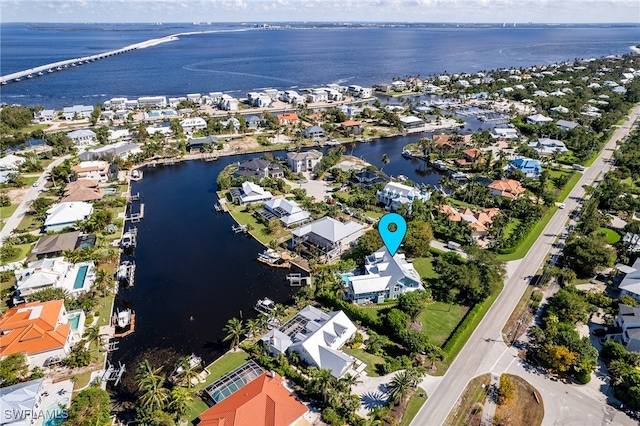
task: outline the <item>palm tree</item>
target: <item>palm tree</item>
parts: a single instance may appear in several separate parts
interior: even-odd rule
[[[170,395],[170,399],[168,407],[173,413],[175,413],[178,420],[185,418],[189,411],[189,404],[194,401],[193,394],[190,390],[179,386],[175,386],[171,391]]]
[[[311,377],[311,385],[314,391],[322,394],[325,403],[327,402],[329,394],[335,387],[336,379],[331,375],[331,371],[327,369],[320,369],[313,367],[309,369],[309,374]]]
[[[387,392],[391,401],[396,405],[403,403],[410,393],[414,386],[414,381],[411,374],[408,370],[406,371],[402,371],[396,374],[392,379],[389,385],[388,384]]]
[[[164,387],[165,376],[161,374],[162,367],[154,369],[146,358],[139,366],[136,371],[136,378],[138,381],[138,389],[142,394],[139,399],[141,406],[152,411],[163,409],[169,397],[169,390]]]
[[[342,378],[338,379],[337,384],[338,389],[343,393],[347,395],[351,393],[351,390],[353,386],[359,383],[362,383],[360,379],[356,376],[349,374],[345,374]]]
[[[94,345],[99,348],[102,341],[103,334],[100,333],[99,327],[97,324],[86,328],[84,332],[83,337],[88,343],[90,348],[93,344]]]
[[[386,165],[390,163],[390,159],[388,155],[386,153],[382,155],[381,161],[383,164],[384,165]],[[383,170],[384,166],[383,167],[382,169],[381,167],[381,171]]]
[[[276,304],[275,308],[274,309],[271,314],[273,318],[279,319],[283,318],[286,314],[286,308],[284,305],[280,304]]]
[[[236,350],[239,344],[242,335],[244,331],[243,322],[235,317],[228,320],[228,321],[224,328],[226,335],[223,341],[231,341],[231,349]]]
[[[261,327],[260,328],[260,323],[258,319],[248,319],[246,325],[246,330],[249,336],[250,337],[254,337],[259,331]]]
[[[179,372],[176,377],[180,383],[184,383],[186,381],[187,388],[191,388],[193,385],[193,379],[197,379],[202,367],[200,364],[194,365],[191,364],[191,356],[185,356],[178,361],[177,369]]]

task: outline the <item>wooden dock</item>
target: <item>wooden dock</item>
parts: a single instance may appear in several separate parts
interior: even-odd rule
[[[135,320],[136,314],[132,313],[130,318],[130,322],[129,327],[128,329],[120,333],[115,333],[113,337],[116,338],[122,338],[127,336],[131,334],[135,331]]]

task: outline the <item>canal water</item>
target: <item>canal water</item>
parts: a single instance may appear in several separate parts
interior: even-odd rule
[[[228,214],[216,213],[213,206],[217,199],[215,180],[225,165],[257,157],[262,154],[247,154],[221,158],[213,163],[195,160],[144,170],[144,179],[132,184],[132,193],[139,193],[145,206],[144,219],[135,225],[138,229],[138,246],[133,256],[137,267],[134,287],[121,289],[117,299],[117,306],[132,308],[136,314],[135,333],[119,340],[117,349],[112,356],[112,361],[127,363],[130,377],[138,363],[148,357],[156,365],[173,362],[177,356],[195,353],[210,363],[228,349],[228,343],[222,342],[224,325],[230,317],[254,318],[257,314],[252,307],[263,296],[284,304],[291,301],[292,291],[284,278],[289,271],[271,268],[255,260],[264,247],[252,238],[233,234],[231,227],[235,223]],[[417,141],[424,133],[380,139],[356,145],[353,156],[361,157],[393,176],[404,175],[415,183],[437,184],[441,176],[419,160],[402,158],[401,151],[406,144]],[[387,165],[381,164],[384,153],[392,160]],[[274,156],[285,156],[287,152],[279,151]]]

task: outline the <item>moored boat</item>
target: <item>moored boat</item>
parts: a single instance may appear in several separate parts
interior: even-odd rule
[[[270,299],[265,297],[265,298],[258,300],[258,301],[254,307],[255,310],[261,313],[269,315],[276,307],[276,305],[274,301]]]

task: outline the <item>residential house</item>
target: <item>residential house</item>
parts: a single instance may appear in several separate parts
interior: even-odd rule
[[[263,92],[249,92],[247,95],[247,102],[252,106],[261,108],[269,106],[272,102],[272,98],[267,94]]]
[[[551,112],[561,114],[565,114],[569,113],[569,109],[563,106],[556,106],[558,107],[553,107],[548,110],[551,111]]]
[[[0,170],[18,170],[22,164],[26,161],[24,157],[12,154],[8,154],[1,158],[0,159]]]
[[[72,251],[76,249],[81,233],[80,231],[74,231],[70,232],[51,235],[44,235],[38,240],[29,257],[28,258],[29,261],[38,260],[45,258],[57,257],[61,256],[64,251]]]
[[[614,323],[615,326],[618,327],[621,332],[621,339],[623,344],[628,351],[636,352],[640,352],[640,308],[630,306],[622,304],[619,304],[619,313]]]
[[[355,136],[360,135],[364,132],[364,128],[362,122],[358,121],[349,120],[339,123],[338,129],[344,134],[348,136]]]
[[[299,354],[303,361],[310,365],[330,370],[333,377],[340,378],[353,366],[356,360],[347,354],[339,350],[357,331],[356,327],[343,311],[324,312],[312,306],[306,306],[292,319],[277,330],[272,330],[264,335],[261,339],[268,352],[274,355],[287,352],[295,352]]]
[[[630,252],[640,252],[640,235],[629,232],[627,232],[622,239],[622,243],[625,248]]]
[[[49,232],[51,231],[56,232],[68,227],[74,227],[77,222],[86,220],[93,214],[93,208],[92,204],[84,202],[63,202],[52,205],[46,212],[47,216],[44,223],[44,231]]]
[[[407,89],[407,85],[405,81],[399,80],[395,80],[397,81],[393,81],[390,85],[392,90],[396,92],[402,92],[406,90]]]
[[[364,231],[364,226],[358,223],[351,221],[341,222],[329,217],[324,217],[294,230],[292,234],[291,247],[295,248],[298,243],[302,244],[310,248],[318,249],[325,255],[325,259],[329,261],[337,257],[344,252],[357,244]]]
[[[514,128],[493,128],[491,131],[491,136],[495,139],[503,139],[508,140],[517,139],[518,137],[518,133],[516,129]]]
[[[468,223],[472,231],[471,237],[476,238],[486,238],[489,234],[489,230],[493,224],[493,218],[501,213],[498,208],[486,208],[480,211],[475,211],[468,208],[456,209],[446,204],[440,207],[440,213],[446,214],[449,220],[455,222],[460,222],[464,221]]]
[[[557,120],[556,125],[561,129],[567,131],[569,131],[579,126],[579,124],[571,121],[563,120]]]
[[[220,99],[220,100],[218,105],[220,109],[228,111],[234,111],[238,110],[238,100],[224,93]]]
[[[362,108],[360,108],[354,105],[349,105],[343,104],[338,106],[337,105],[336,109],[342,112],[351,120],[355,117],[362,112]]]
[[[469,149],[462,150],[462,158],[456,159],[456,163],[459,167],[464,168],[471,168],[486,163],[486,161],[483,157],[483,153],[480,149],[474,148]]]
[[[383,247],[365,259],[364,273],[360,275],[344,274],[342,278],[348,290],[344,298],[357,303],[366,303],[370,302],[379,303],[383,302],[387,299],[395,299],[401,294],[424,289],[421,283],[421,278],[411,263],[406,261],[404,254],[397,253],[392,257],[386,247]]]
[[[125,128],[126,129],[109,129],[109,133],[107,138],[108,142],[113,143],[119,142],[130,141],[132,137],[130,130]]]
[[[288,165],[291,170],[295,173],[302,172],[311,172],[315,171],[323,156],[322,152],[315,150],[308,150],[310,151],[298,152],[287,152]]]
[[[46,110],[42,110],[34,112],[34,121],[38,122],[39,123],[45,122],[49,122],[53,121],[56,117],[56,111],[53,109],[44,109]]]
[[[67,135],[73,142],[76,145],[87,145],[95,143],[97,141],[95,132],[87,129],[77,130],[69,132]]]
[[[300,207],[295,201],[281,197],[269,200],[265,203],[265,207],[262,213],[260,208],[257,213],[269,220],[278,219],[287,227],[299,224],[307,221],[311,218],[311,214]]]
[[[301,402],[285,385],[282,377],[275,373],[269,372],[261,375],[236,391],[198,416],[198,426],[290,426],[308,424],[304,417],[308,410],[307,406]]]
[[[116,174],[114,175],[110,164],[107,161],[95,160],[93,161],[83,161],[71,168],[71,169],[76,175],[78,179],[85,179],[96,180],[102,183],[105,183],[117,176],[117,167],[115,170]]]
[[[640,258],[638,258],[631,267],[629,266],[621,264],[616,264],[616,269],[620,273],[614,278],[614,282],[619,282],[618,288],[621,290],[621,295],[627,295],[640,302]]]
[[[520,182],[512,179],[493,180],[488,186],[493,196],[500,196],[506,198],[513,199],[517,198],[525,192],[525,190],[522,186]]]
[[[25,353],[29,367],[45,367],[63,361],[70,352],[75,339],[73,334],[82,336],[80,321],[71,323],[62,299],[52,301],[27,303],[7,310],[0,318],[0,335],[2,335],[2,342],[0,346],[0,359],[13,354]],[[73,311],[73,315],[77,315],[84,319],[84,311]]]
[[[350,183],[354,185],[360,185],[366,189],[371,188],[374,184],[388,182],[389,178],[382,173],[371,170],[364,170],[354,174],[352,179],[350,179]]]
[[[78,156],[81,161],[90,161],[102,159],[111,161],[116,158],[126,159],[134,155],[142,152],[141,148],[138,145],[123,141],[85,151]]]
[[[64,190],[64,195],[60,202],[66,203],[67,202],[90,201],[102,200],[104,194],[102,190],[99,186],[99,181],[90,179],[80,179],[80,180],[67,184]]]
[[[148,107],[153,108],[165,108],[167,105],[167,98],[164,96],[148,96],[144,97],[138,97],[137,102],[139,108],[144,108]]]
[[[280,165],[266,160],[254,158],[254,159],[245,161],[238,164],[238,169],[235,174],[239,176],[250,177],[265,177],[280,178],[284,177],[284,171]]]
[[[297,113],[293,112],[291,113],[286,113],[276,114],[276,117],[281,125],[285,125],[296,124],[300,121],[299,120]]]
[[[42,406],[43,400],[43,384],[44,378],[19,383],[9,386],[3,387],[0,393],[0,406],[2,410],[0,417],[2,421],[2,425],[9,426],[25,426],[33,424],[34,415],[40,413],[44,413],[45,407]]]
[[[539,161],[533,159],[527,158],[518,158],[507,163],[507,168],[509,172],[515,171],[519,171],[523,173],[525,177],[530,178],[537,179],[542,172],[542,168]]]
[[[16,300],[27,298],[32,293],[49,287],[58,288],[62,288],[68,291],[70,295],[75,296],[89,291],[95,279],[95,265],[93,261],[80,262],[75,264],[65,261],[63,256],[54,258],[45,258],[29,263],[26,268],[16,269],[14,272],[16,278],[15,287],[17,293]]]
[[[190,152],[197,150],[201,151],[205,149],[212,146],[212,145],[217,146],[220,140],[215,136],[209,135],[209,136],[198,138],[194,138],[190,139],[187,143],[187,150]]]
[[[203,118],[199,117],[195,117],[189,118],[180,121],[180,125],[185,133],[192,133],[195,131],[207,128],[207,122]]]
[[[400,205],[407,204],[411,204],[416,200],[420,200],[425,202],[429,200],[431,196],[431,192],[422,190],[399,183],[395,182],[389,182],[382,190],[378,191],[376,195],[379,202],[385,205],[385,207],[393,211],[397,210]]]
[[[539,138],[538,141],[531,142],[527,145],[537,151],[540,156],[551,156],[555,154],[563,155],[567,153],[568,149],[564,143],[564,142],[555,139],[545,138]]]
[[[442,152],[449,152],[464,146],[467,146],[471,141],[471,135],[455,135],[441,134],[433,135],[433,145],[435,150]]]
[[[424,128],[425,124],[424,120],[414,116],[404,116],[399,119],[404,129],[420,129]]]
[[[251,182],[247,181],[242,183],[242,186],[239,188],[233,188],[237,190],[235,191],[232,190],[232,198],[238,199],[241,204],[246,204],[256,202],[264,201],[268,200],[272,198],[272,193],[264,189],[260,186]]]
[[[554,121],[552,119],[541,114],[534,114],[536,115],[528,116],[526,120],[528,124],[535,125],[542,125],[547,124]]]
[[[248,129],[257,129],[262,119],[258,116],[255,115],[245,116],[246,124]]]
[[[77,119],[86,119],[90,118],[93,112],[94,108],[93,106],[75,105],[71,107],[63,107],[63,116],[65,120],[69,121]]]
[[[327,135],[322,127],[317,125],[313,125],[306,128],[303,132],[303,134],[305,138],[309,138],[314,140],[318,140],[323,138]]]

